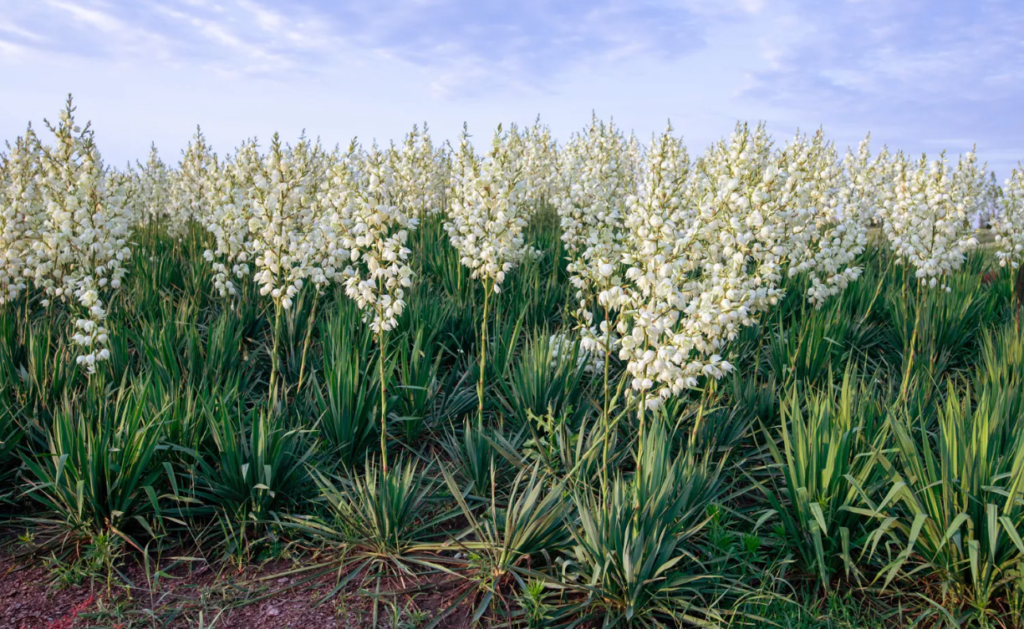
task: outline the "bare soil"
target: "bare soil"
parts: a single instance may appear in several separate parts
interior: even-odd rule
[[[423,627],[451,605],[463,591],[465,584],[448,575],[434,573],[409,577],[351,581],[337,594],[318,604],[335,589],[340,577],[336,569],[312,579],[316,572],[294,574],[305,563],[301,560],[272,562],[238,571],[228,566],[215,569],[208,564],[173,567],[155,589],[147,586],[143,566],[125,566],[108,593],[106,581],[57,587],[52,574],[39,557],[15,558],[10,543],[0,551],[0,629],[83,629],[94,628],[127,629],[131,627],[246,629],[332,629],[374,627]],[[462,603],[436,626],[451,629],[468,625],[472,602],[465,598]],[[307,558],[320,564],[330,557]],[[374,598],[378,600],[374,624]]]

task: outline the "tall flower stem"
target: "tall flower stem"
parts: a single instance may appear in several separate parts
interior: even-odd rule
[[[296,393],[301,391],[306,363],[306,359],[311,340],[311,335],[316,319],[315,320],[320,293],[317,289],[314,293],[314,302],[310,316],[307,322],[307,328],[300,364],[300,371]]]
[[[609,377],[611,342],[611,332],[613,325],[609,320],[607,310],[605,310],[605,317],[606,327],[604,349],[603,394],[603,413],[602,418],[605,429],[602,457],[602,486],[607,489],[611,437],[613,428],[610,415]]]
[[[385,474],[388,470],[387,453],[387,399],[385,373],[386,347],[386,331],[381,329],[379,333],[379,369],[381,400],[381,413],[380,442],[382,467]]]
[[[900,400],[905,402],[909,389],[909,383],[916,352],[916,346],[921,319],[922,301],[920,284],[916,287],[914,303],[916,309],[914,327],[911,338],[908,361],[901,388],[900,395]]]
[[[277,397],[277,380],[279,369],[279,339],[280,335],[282,307],[279,302],[275,301],[275,310],[274,327],[272,349],[272,368],[270,378],[271,400],[274,401]]]
[[[635,477],[642,480],[642,471],[644,450],[645,428],[645,413],[647,402],[647,391],[645,390],[640,397],[640,404],[637,412],[639,425]]]
[[[478,425],[483,425],[484,402],[484,396],[486,373],[486,354],[488,339],[488,327],[489,305],[490,296],[494,287],[493,279],[491,282],[485,283],[485,293],[484,298],[480,337],[478,341],[480,343],[479,376],[477,387],[478,399]]]

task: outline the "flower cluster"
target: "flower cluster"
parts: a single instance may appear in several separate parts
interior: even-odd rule
[[[202,171],[196,179],[189,178],[188,190],[198,194],[193,197],[181,197],[196,203],[209,203],[208,211],[198,215],[199,222],[213,237],[214,247],[203,252],[204,258],[213,265],[214,273],[214,286],[221,297],[235,296],[239,289],[234,280],[242,280],[252,274],[249,264],[253,248],[249,231],[250,205],[256,187],[255,176],[262,168],[262,160],[255,140],[250,140],[238,148],[233,156],[214,172]]]
[[[552,138],[550,130],[546,125],[541,125],[539,115],[534,125],[527,129],[520,137],[523,143],[522,158],[526,186],[530,193],[530,199],[539,205],[549,202],[560,196],[560,186],[562,182],[559,177],[559,153],[556,142]]]
[[[1019,267],[1024,258],[1024,168],[1018,167],[1007,180],[1004,186],[1000,211],[992,217],[992,225],[995,232],[996,256],[1001,266],[1009,266],[1015,269]]]
[[[885,147],[873,160],[870,151],[870,133],[859,145],[856,153],[849,149],[843,160],[844,177],[840,192],[840,211],[843,219],[852,220],[865,228],[882,222],[881,210],[888,181],[887,176],[891,169],[889,153]]]
[[[55,146],[38,145],[39,170],[36,179],[38,210],[31,213],[38,218],[29,222],[37,236],[32,240],[25,273],[46,296],[44,306],[52,299],[78,303],[86,315],[75,320],[75,332],[71,338],[86,351],[75,359],[91,373],[98,362],[108,359],[105,299],[109,292],[118,289],[127,271],[124,264],[131,256],[128,240],[133,223],[133,217],[125,202],[124,191],[111,183],[106,174],[89,125],[80,128],[74,121],[74,108],[69,100],[56,126],[46,123],[56,139]]]
[[[240,287],[235,282],[251,275],[261,295],[270,297],[276,306],[289,310],[296,296],[308,282],[319,289],[334,281],[338,281],[350,255],[345,239],[342,212],[338,201],[349,197],[335,188],[345,183],[332,172],[337,160],[304,136],[293,146],[285,146],[275,133],[266,154],[261,154],[255,141],[246,142],[211,176],[213,169],[196,170],[202,176],[180,189],[198,191],[195,201],[210,204],[211,211],[199,217],[206,230],[213,235],[214,247],[203,254],[213,265],[215,287],[222,296],[236,295]],[[197,150],[192,153],[199,163],[204,152]]]
[[[787,175],[783,185],[790,203],[776,216],[783,222],[783,230],[786,235],[783,245],[787,250],[789,277],[807,272],[811,282],[808,292],[809,301],[819,307],[831,296],[838,294],[859,277],[861,268],[851,265],[867,244],[867,224],[862,219],[862,207],[845,209],[839,206],[844,199],[857,198],[862,205],[866,202],[865,195],[852,193],[848,184],[845,171],[833,146],[825,141],[823,133],[819,130],[812,139],[799,135],[787,146],[778,159],[778,169]]]
[[[700,271],[692,276],[684,291],[690,296],[683,327],[697,351],[712,358],[710,365],[718,365],[715,357],[725,343],[734,338],[742,327],[754,325],[756,315],[775,305],[783,295],[779,285],[787,255],[787,211],[796,191],[800,189],[799,181],[781,169],[763,124],[752,131],[747,125],[738,125],[730,139],[713,145],[697,162],[686,192],[687,203],[693,208],[693,220],[681,245],[688,250],[690,268]],[[714,366],[708,371],[717,377],[720,370]]]
[[[646,157],[646,167],[639,188],[639,195],[632,195],[626,199],[623,263],[627,266],[622,287],[615,289],[614,305],[622,309],[623,315],[616,324],[621,337],[619,354],[632,378],[632,388],[642,394],[649,408],[656,408],[661,401],[691,385],[696,366],[690,359],[693,346],[677,328],[687,304],[683,279],[689,269],[689,252],[682,244],[693,210],[684,200],[690,169],[689,157],[681,139],[674,136],[670,125],[665,133],[653,140]]]
[[[577,314],[582,325],[583,343],[587,350],[604,354],[605,350],[615,351],[617,347],[614,337],[612,318],[607,314],[620,306],[621,293],[624,222],[626,199],[634,188],[632,180],[633,172],[626,140],[613,124],[600,121],[595,116],[585,133],[573,137],[560,154],[561,197],[556,204],[562,230],[562,237],[569,260],[568,270],[578,303]],[[596,326],[594,321],[596,305],[604,310],[606,317]]]
[[[253,279],[260,286],[259,293],[270,298],[287,310],[307,280],[318,286],[325,286],[335,275],[334,263],[342,252],[327,247],[321,208],[327,163],[321,147],[302,137],[295,147],[283,147],[276,133],[272,138],[268,153],[261,161],[252,163],[257,169],[251,175],[252,184],[249,208],[248,231],[252,239],[247,243],[256,271]]]
[[[448,177],[446,161],[442,159],[438,150],[433,146],[427,125],[425,122],[421,131],[415,126],[407,136],[400,152],[397,153],[397,162],[395,174],[395,192],[398,196],[408,215],[419,219],[440,214],[443,210],[445,201],[445,189]]]
[[[375,333],[394,328],[404,307],[404,289],[411,285],[412,270],[408,263],[407,232],[417,226],[419,216],[436,213],[443,203],[443,165],[427,134],[414,129],[402,150],[373,148],[366,152],[353,141],[347,153],[329,153],[303,136],[295,146],[284,146],[275,134],[265,155],[254,141],[247,141],[220,165],[206,146],[200,133],[190,145],[175,183],[175,198],[181,216],[195,217],[213,237],[214,245],[203,254],[214,267],[214,285],[222,296],[236,295],[241,286],[237,282],[251,276],[261,292],[287,311],[307,282],[319,289],[334,281],[344,283],[346,294],[368,313],[367,317]]]
[[[9,155],[0,157],[0,305],[16,300],[26,288],[27,272],[33,261],[32,241],[41,225],[43,208],[40,202],[38,185],[41,166],[38,157],[38,141],[30,125],[25,136],[17,139],[13,148],[8,144]]]
[[[185,151],[178,168],[172,175],[170,188],[168,232],[174,237],[179,238],[186,233],[191,223],[205,223],[205,218],[212,212],[216,199],[216,188],[222,175],[217,158],[208,145],[201,131],[198,127],[195,134]]]
[[[975,154],[971,152],[960,158],[956,168],[950,168],[944,154],[938,160],[928,161],[926,157],[913,164],[901,154],[893,160],[890,173],[891,186],[887,188],[882,210],[883,230],[899,262],[912,265],[920,282],[931,287],[944,286],[943,277],[960,268],[967,251],[977,246],[973,221],[983,199],[985,175],[977,165]]]
[[[633,389],[643,394],[650,408],[664,399],[696,385],[700,376],[719,378],[733,367],[721,355],[725,345],[783,297],[782,277],[807,274],[811,282],[807,297],[817,307],[857,278],[861,270],[852,264],[866,245],[866,227],[861,210],[843,205],[844,199],[869,204],[853,186],[835,151],[820,131],[812,137],[799,135],[780,151],[776,151],[762,124],[753,130],[741,123],[729,139],[713,145],[691,168],[682,143],[668,132],[654,141],[647,154],[638,196],[631,197],[626,213],[623,262],[628,265],[619,303],[626,315],[617,324],[622,337],[620,354],[633,378]]]
[[[558,367],[563,357],[571,357],[574,352],[576,353],[576,367],[582,367],[585,375],[597,377],[604,372],[603,353],[581,342],[577,350],[574,339],[563,333],[557,333],[549,337],[549,343],[552,358],[551,367],[554,369]]]
[[[364,152],[353,142],[344,160],[334,166],[332,197],[334,219],[343,248],[349,252],[349,266],[343,271],[346,295],[356,301],[360,309],[366,309],[369,323],[375,335],[394,328],[405,306],[404,291],[411,286],[413,272],[408,260],[411,251],[406,247],[409,231],[417,227],[418,221],[399,201],[394,152],[381,151],[376,145]]]
[[[172,209],[171,198],[171,173],[159,156],[155,142],[151,147],[147,163],[138,165],[137,178],[137,191],[133,200],[137,224],[144,226],[152,224],[167,225],[169,230],[171,225],[177,221]]]
[[[516,130],[503,134],[499,125],[487,156],[480,160],[469,142],[468,133],[464,130],[453,168],[453,193],[445,226],[451,243],[459,251],[462,263],[471,270],[471,275],[499,293],[507,273],[518,264],[527,251],[523,235],[528,216],[526,202],[529,197],[522,155],[523,143],[516,140]]]

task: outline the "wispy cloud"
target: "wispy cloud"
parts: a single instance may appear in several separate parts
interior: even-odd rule
[[[539,0],[479,2],[451,0],[360,0],[332,9],[329,14],[339,34],[355,46],[436,71],[435,90],[445,94],[476,94],[499,87],[546,89],[552,78],[581,65],[609,64],[640,56],[667,57],[686,54],[703,46],[703,27],[697,11],[683,3],[627,0],[548,2]]]
[[[1024,89],[1010,78],[1019,74],[1024,60],[1024,8],[1015,0],[982,0],[966,3],[951,0],[927,1],[849,0],[837,3],[818,3],[807,0],[782,7],[779,13],[804,26],[801,38],[768,37],[773,45],[773,71],[758,74],[759,83],[750,90],[760,96],[783,101],[792,96],[823,98],[836,105],[851,106],[864,99],[931,103],[934,99],[974,100],[1011,95]]]
[[[472,94],[493,88],[546,89],[554,77],[584,64],[591,67],[644,57],[669,60],[702,48],[709,19],[754,14],[763,10],[766,0],[737,0],[734,4],[699,0],[615,0],[552,2],[541,0],[479,2],[463,0],[357,0],[341,3],[307,0],[290,1],[286,12],[256,0],[47,0],[27,6],[14,0],[0,1],[0,7],[10,3],[13,29],[43,24],[56,36],[47,41],[24,39],[12,42],[53,53],[174,62],[198,58],[205,64],[242,73],[270,73],[288,70],[317,71],[343,61],[364,60],[376,56],[395,59],[428,69],[435,75],[435,89],[442,94]]]
[[[300,68],[312,68],[329,63],[332,36],[317,11],[296,5],[285,14],[264,6],[254,0],[118,0],[42,0],[30,3],[14,0],[0,1],[0,9],[8,16],[0,25],[0,33],[13,34],[9,42],[40,54],[74,57],[94,57],[122,63],[151,64],[155,62],[171,64],[196,63],[232,74],[267,74]],[[49,37],[35,36],[31,28],[45,25]]]

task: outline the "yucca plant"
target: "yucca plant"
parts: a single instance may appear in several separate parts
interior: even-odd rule
[[[279,515],[301,501],[307,482],[306,465],[313,453],[311,441],[303,431],[286,428],[285,418],[272,409],[246,408],[218,405],[206,411],[211,444],[208,450],[199,452],[196,462],[196,479],[195,497],[218,517],[225,534],[226,554],[237,559],[248,557],[250,547]]]
[[[861,336],[857,322],[843,311],[840,302],[836,300],[819,309],[806,305],[789,321],[780,321],[768,340],[767,355],[772,371],[779,382],[785,383],[797,380],[817,383],[837,370],[841,370],[848,356],[854,351],[868,352],[871,348]]]
[[[762,377],[734,372],[726,381],[717,383],[712,395],[702,397],[698,402],[686,404],[685,411],[693,416],[693,431],[697,439],[708,447],[731,448],[738,446],[751,432],[751,427],[757,423],[772,424],[778,421],[778,384],[773,375]],[[680,413],[675,413],[677,427],[683,419]],[[670,418],[674,416],[670,411],[670,405],[666,404],[666,416]]]
[[[208,414],[214,408],[235,408],[248,399],[237,381],[220,386],[216,385],[199,388],[186,382],[169,388],[159,380],[152,380],[149,389],[149,402],[151,409],[163,409],[163,420],[159,423],[166,443],[170,446],[169,455],[173,461],[191,466],[196,452],[211,447]]]
[[[501,407],[500,398],[490,394],[493,388],[501,387],[510,379],[523,337],[526,332],[524,321],[521,316],[514,319],[504,316],[505,312],[499,304],[489,316],[493,319],[488,327],[486,341],[478,339],[477,348],[481,348],[480,343],[486,343],[486,350],[481,356],[487,356],[483,364],[479,361],[467,366],[467,370],[473,374],[473,379],[477,384],[478,407],[482,395],[485,395],[483,408],[488,411],[494,406]],[[483,367],[486,378],[479,378],[481,365]],[[478,411],[478,420],[483,420],[483,416]]]
[[[471,271],[461,263],[459,252],[450,244],[446,236],[441,236],[436,229],[439,222],[435,219],[427,222],[416,231],[422,239],[429,233],[437,234],[437,239],[432,242],[423,241],[423,247],[414,251],[417,260],[421,260],[425,280],[440,288],[449,300],[453,301],[463,310],[471,310],[479,295],[479,283],[471,278]],[[473,334],[472,325],[467,332]]]
[[[74,362],[74,351],[60,332],[60,324],[40,319],[33,322],[21,334],[10,329],[10,334],[0,342],[0,383],[16,414],[24,420],[29,437],[41,447],[45,440],[50,419],[57,410],[63,400],[80,392],[84,386],[86,380]],[[56,313],[56,318],[60,319],[62,315]]]
[[[317,330],[316,319],[322,308],[329,305],[334,295],[329,293],[323,295],[317,287],[310,285],[305,290],[299,291],[292,306],[284,313],[282,326],[280,332],[279,346],[284,355],[282,359],[282,375],[286,376],[289,384],[294,385],[296,389],[301,389],[304,382],[308,382],[310,369],[310,354]]]
[[[985,330],[982,336],[972,379],[973,389],[976,396],[994,397],[1002,396],[1004,405],[1004,411],[1012,417],[1018,417],[1024,414],[1024,324],[1019,320],[1012,320],[996,330]]]
[[[570,301],[574,292],[565,272],[566,259],[557,227],[553,228],[543,229],[537,233],[539,254],[525,259],[509,283],[508,292],[509,311],[516,316],[523,316],[526,324],[531,327],[547,325],[558,323],[564,307]]]
[[[441,382],[439,375],[443,355],[426,326],[419,325],[412,336],[411,344],[400,338],[396,351],[394,376],[396,381],[394,388],[396,401],[393,406],[396,414],[395,421],[399,422],[400,430],[407,444],[414,444],[421,435],[427,421],[431,419],[434,405],[440,390]]]
[[[308,522],[307,529],[333,539],[357,545],[377,559],[399,560],[429,536],[431,526],[436,523],[425,518],[438,484],[427,476],[428,469],[421,470],[415,462],[409,461],[392,466],[386,472],[380,464],[370,461],[361,472],[351,470],[334,480],[314,469],[312,476],[326,503],[327,511],[333,522],[320,526]]]
[[[0,503],[4,502],[10,498],[14,491],[14,480],[20,460],[17,456],[19,444],[25,433],[17,423],[12,405],[0,396]]]
[[[130,307],[133,313],[149,318],[153,313],[160,313],[162,306],[168,298],[176,299],[185,296],[198,308],[206,306],[204,296],[212,295],[212,283],[207,291],[186,292],[187,276],[193,273],[195,267],[207,271],[204,275],[211,276],[207,266],[194,264],[194,260],[178,254],[174,249],[177,243],[159,230],[147,230],[143,232],[136,232],[134,238],[136,246],[150,254],[133,256],[128,263],[130,267],[124,291],[118,294],[117,298]]]
[[[961,272],[950,276],[945,280],[949,291],[919,286],[899,292],[894,291],[887,295],[886,303],[893,337],[892,344],[902,350],[902,371],[907,382],[905,390],[916,380],[923,384],[941,381],[941,377],[948,370],[961,364],[978,339],[979,331],[996,320],[1001,313],[988,289],[980,280],[985,263],[980,254],[971,254],[967,259]]]
[[[576,429],[588,409],[587,386],[588,360],[581,360],[579,342],[570,345],[553,342],[547,328],[539,328],[529,338],[512,368],[508,378],[498,380],[507,416],[514,419],[516,426],[529,426],[529,415],[540,416],[547,414],[569,422],[571,428]]]
[[[499,601],[513,583],[521,589],[527,588],[527,581],[543,574],[541,569],[566,548],[571,538],[566,524],[567,510],[564,481],[553,483],[541,473],[538,466],[522,469],[511,483],[506,500],[497,498],[498,481],[492,470],[490,499],[482,513],[470,505],[460,490],[454,477],[442,466],[444,479],[468,524],[464,535],[456,535],[450,544],[464,552],[469,558],[458,562],[464,575],[472,581],[478,592],[473,615],[474,624],[493,606],[496,597]]]
[[[463,483],[464,489],[478,496],[485,496],[493,485],[503,494],[506,487],[515,474],[518,467],[523,465],[521,451],[526,432],[524,428],[514,433],[506,433],[501,426],[491,427],[480,425],[474,420],[466,419],[461,431],[453,429],[443,437],[441,445],[447,456],[454,466],[454,473]]]
[[[338,302],[334,313],[322,322],[320,335],[323,340],[323,383],[318,383],[315,372],[311,374],[314,407],[318,417],[316,427],[324,443],[325,460],[331,464],[353,467],[361,463],[378,436],[377,416],[379,412],[380,383],[374,355],[375,351],[372,337],[361,324],[361,318],[357,309],[347,301]]]
[[[422,470],[414,460],[400,461],[385,469],[379,462],[369,459],[361,469],[348,468],[341,475],[330,477],[315,469],[309,470],[326,508],[317,516],[293,516],[288,519],[288,525],[312,538],[340,545],[345,550],[339,558],[298,569],[294,572],[317,571],[309,579],[335,572],[338,576],[334,589],[319,599],[318,604],[333,598],[351,582],[359,583],[377,592],[382,592],[382,580],[388,576],[402,578],[414,575],[417,569],[435,572],[448,569],[440,567],[433,552],[438,546],[433,540],[437,525],[452,517],[456,512],[446,508],[436,509],[438,483],[429,476],[429,466]],[[374,597],[372,617],[377,618],[380,599]]]
[[[249,387],[253,365],[245,347],[241,320],[230,311],[221,312],[207,323],[191,299],[183,299],[175,305],[166,300],[161,306],[162,316],[154,322],[144,322],[127,332],[142,358],[142,368],[162,382],[166,388],[186,383],[194,387],[214,387],[232,383],[243,389]]]
[[[874,493],[885,478],[873,452],[884,447],[885,431],[879,429],[884,414],[876,400],[876,391],[849,368],[838,393],[830,382],[823,392],[814,392],[795,383],[782,401],[779,428],[762,425],[761,431],[768,454],[770,476],[766,481],[750,480],[761,490],[769,505],[757,523],[778,519],[790,551],[797,559],[798,568],[806,574],[815,574],[825,592],[829,591],[835,575],[841,571],[860,582],[863,575],[855,559],[866,534],[867,518],[850,508],[860,504],[860,492]]]
[[[574,547],[564,568],[573,588],[581,592],[582,599],[565,608],[562,613],[574,618],[576,623],[599,623],[602,627],[712,624],[721,619],[714,607],[724,575],[701,561],[691,547],[706,523],[703,507],[718,495],[722,464],[701,460],[693,450],[672,458],[669,452],[669,438],[659,421],[648,433],[641,468],[643,475],[628,481],[618,475],[606,490],[595,495],[588,491],[576,491],[573,495],[580,522],[579,527],[572,530]]]
[[[605,468],[615,468],[627,455],[619,445],[617,432],[604,426],[597,415],[585,416],[575,428],[571,420],[549,412],[539,416],[530,413],[527,418],[531,437],[523,443],[522,451],[527,458],[536,461],[549,474],[561,477],[569,476],[572,484],[583,483],[590,486]],[[620,423],[613,418],[612,424]],[[570,414],[573,409],[566,409]]]
[[[138,549],[142,546],[134,539],[139,530],[151,536],[162,517],[161,501],[166,469],[161,464],[167,449],[161,442],[161,413],[152,413],[146,399],[146,384],[144,380],[131,387],[124,384],[108,398],[104,397],[85,401],[68,398],[56,412],[47,433],[45,451],[25,458],[25,494],[38,503],[44,512],[30,521],[46,530],[43,545],[86,544],[99,534],[114,534]]]
[[[937,431],[930,431],[928,418],[900,413],[889,416],[895,451],[890,459],[884,454],[880,457],[892,486],[882,499],[876,501],[865,491],[864,507],[857,512],[875,519],[879,524],[864,544],[871,557],[894,548],[879,574],[885,588],[898,579],[932,584],[923,594],[944,607],[960,621],[972,618],[985,626],[1017,583],[1017,574],[1024,556],[1024,545],[1019,532],[1024,529],[1024,434],[1020,417],[1008,414],[1008,396],[985,394],[973,401],[968,385],[948,379],[945,404],[938,410]]]

